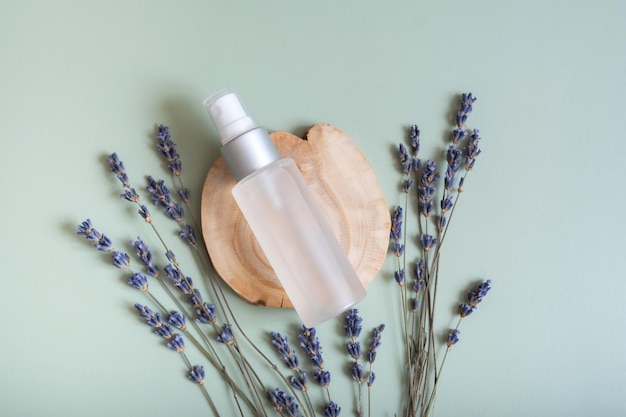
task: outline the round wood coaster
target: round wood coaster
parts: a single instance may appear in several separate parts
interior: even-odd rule
[[[390,213],[371,167],[360,150],[346,134],[337,128],[327,124],[316,124],[307,133],[304,140],[287,132],[275,132],[270,135],[281,156],[292,158],[295,162],[319,203],[347,256],[365,286],[372,280],[382,266],[388,250],[390,223]],[[228,285],[247,301],[253,304],[273,307],[294,308],[291,303],[258,244],[230,192],[236,183],[221,155],[211,167],[206,178],[202,194],[201,209],[203,234],[208,251],[216,270]]]

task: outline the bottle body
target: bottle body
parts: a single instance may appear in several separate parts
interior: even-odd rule
[[[243,178],[233,189],[232,193],[264,253],[305,326],[313,327],[337,315],[365,297],[365,290],[332,230],[324,214],[293,160],[286,158],[276,161]]]

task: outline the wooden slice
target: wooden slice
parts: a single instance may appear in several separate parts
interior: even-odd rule
[[[328,124],[316,124],[307,132],[305,140],[286,132],[275,132],[270,135],[281,156],[293,158],[319,202],[349,260],[365,286],[372,280],[382,266],[388,250],[390,222],[390,213],[371,167],[357,146],[344,132]],[[227,284],[246,300],[253,304],[273,307],[294,308],[291,303],[258,244],[230,192],[236,183],[223,158],[219,157],[210,168],[203,189],[201,207],[203,234],[208,251],[217,271]]]

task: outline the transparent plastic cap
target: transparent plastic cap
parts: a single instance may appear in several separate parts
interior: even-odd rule
[[[210,117],[220,136],[221,142],[224,146],[233,139],[257,127],[257,125],[249,115],[236,92],[232,89],[228,88],[220,91],[210,96],[204,100],[204,105]]]

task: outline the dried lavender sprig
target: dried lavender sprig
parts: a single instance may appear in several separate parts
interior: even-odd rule
[[[300,342],[299,346],[304,350],[316,369],[324,369],[323,349],[320,343],[319,339],[316,335],[316,329],[307,327],[303,325],[299,331],[299,338]]]
[[[358,338],[362,330],[362,319],[359,315],[359,310],[354,308],[347,311],[344,322],[344,329],[347,335],[350,339],[354,339]]]
[[[159,152],[165,159],[168,163],[168,167],[175,176],[180,176],[181,167],[180,158],[176,148],[176,144],[171,140],[171,136],[169,132],[169,127],[160,124],[158,128],[158,132],[156,136],[157,142],[157,148]]]
[[[385,325],[381,323],[381,325],[373,329],[372,333],[373,333],[372,339],[367,355],[367,361],[371,364],[373,364],[376,358],[377,352],[381,345],[382,333],[385,329]]]
[[[160,275],[160,271],[158,266],[153,261],[153,255],[151,250],[149,246],[138,236],[137,239],[131,242],[132,247],[135,249],[137,258],[143,263],[146,268],[147,274],[157,279]]]
[[[124,188],[130,188],[130,184],[128,176],[127,176],[123,162],[119,159],[118,154],[114,152],[108,156],[107,162],[109,166],[112,171],[117,177],[122,184]]]
[[[113,248],[112,241],[107,236],[102,233],[98,232],[93,226],[90,219],[87,219],[78,225],[76,234],[83,236],[89,241],[93,243],[96,249],[102,252],[112,252]]]
[[[280,333],[276,332],[271,332],[272,344],[283,360],[289,369],[296,371],[300,368],[300,364],[298,356],[296,352],[292,350],[289,344],[287,337],[283,337]]]

